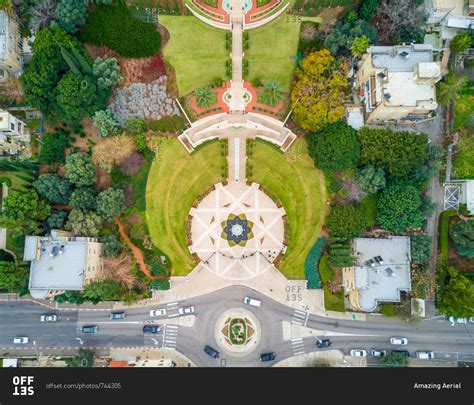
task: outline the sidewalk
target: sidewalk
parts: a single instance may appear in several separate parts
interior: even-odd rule
[[[330,367],[366,367],[367,363],[366,359],[362,357],[345,356],[341,351],[337,350],[324,350],[326,351],[314,352],[291,357],[277,363],[272,367],[313,367],[317,364],[329,364]]]

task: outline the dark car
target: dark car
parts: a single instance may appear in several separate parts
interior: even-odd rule
[[[218,358],[220,357],[220,353],[218,351],[211,347],[207,345],[204,348],[204,352],[210,356],[217,359]]]
[[[143,328],[143,332],[146,333],[151,333],[155,334],[160,332],[161,328],[160,326],[154,325],[145,325]]]
[[[269,361],[273,361],[275,359],[276,355],[274,352],[271,352],[267,353],[261,354],[260,359],[260,361],[264,362]]]
[[[82,332],[85,333],[97,333],[98,331],[98,326],[94,325],[87,325],[82,327]]]
[[[114,320],[119,319],[124,319],[125,317],[125,312],[121,311],[123,312],[111,312],[110,317],[110,319]]]
[[[316,346],[319,348],[326,348],[332,345],[331,341],[329,339],[325,339],[323,340],[317,340],[316,342]]]
[[[400,353],[406,356],[406,357],[410,357],[410,352],[406,350],[392,350],[392,353]]]

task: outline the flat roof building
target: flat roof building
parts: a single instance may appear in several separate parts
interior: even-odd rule
[[[38,299],[51,298],[66,291],[78,291],[83,290],[85,284],[96,279],[99,271],[103,269],[102,246],[96,238],[82,237],[75,237],[68,232],[53,230],[50,236],[26,236],[24,252],[24,261],[31,261],[29,283],[29,289],[32,296]]]
[[[405,291],[411,291],[411,283],[410,264],[411,260],[410,245],[410,238],[403,236],[395,236],[387,238],[357,238],[353,240],[353,250],[356,261],[356,265],[348,271],[343,272],[343,283],[346,290],[350,292],[350,303],[358,309],[368,312],[374,311],[380,302],[400,302],[400,292]]]

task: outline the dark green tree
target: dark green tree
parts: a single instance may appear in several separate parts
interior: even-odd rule
[[[40,222],[45,220],[50,214],[51,210],[50,206],[43,200],[38,195],[36,191],[32,189],[22,190],[23,191],[13,190],[4,200],[4,207],[3,216],[9,223],[7,225],[14,233],[33,234],[37,234],[41,231],[39,225]]]
[[[92,350],[84,349],[80,348],[76,356],[72,358],[67,358],[65,361],[69,368],[70,367],[93,367],[95,362],[95,354]]]
[[[307,137],[309,148],[309,152],[315,163],[315,165],[325,171],[338,171],[347,169],[355,166],[359,158],[360,146],[356,136],[356,131],[349,126],[344,121],[340,121],[329,125],[320,131]]]
[[[56,100],[62,118],[67,121],[75,122],[80,121],[84,118],[93,115],[95,111],[102,109],[102,105],[97,93],[97,88],[96,81],[93,77],[75,74],[71,71],[63,76],[57,85],[56,92]]]
[[[102,226],[102,220],[100,216],[94,212],[87,212],[87,213],[77,209],[74,209],[70,212],[68,221],[65,226],[66,230],[71,231],[77,236],[96,237],[99,235],[100,230]]]
[[[471,281],[451,267],[448,271],[444,287],[442,289],[440,299],[438,305],[438,310],[442,313],[448,316],[465,317],[470,317],[474,316],[474,289]]]
[[[359,12],[359,16],[363,19],[367,21],[371,20],[372,18],[375,14],[377,10],[378,4],[378,0],[363,0],[361,4],[360,5]]]
[[[115,300],[120,298],[120,290],[118,281],[114,280],[107,279],[100,281],[94,281],[90,283],[85,286],[81,297],[85,301],[90,301],[94,303],[98,303],[102,301]]]
[[[123,190],[110,188],[103,191],[97,196],[97,213],[105,220],[111,222],[116,218],[120,217],[120,216],[125,210],[125,198]]]
[[[461,53],[471,47],[471,43],[472,39],[470,34],[468,33],[458,33],[451,41],[449,45],[452,52],[459,53]]]
[[[365,231],[367,224],[364,214],[365,210],[349,205],[332,205],[330,212],[327,218],[327,222],[326,226],[328,231],[331,236],[339,237],[349,239],[359,236]]]
[[[73,33],[77,32],[79,26],[81,26],[85,24],[87,17],[87,1],[83,0],[60,0],[60,1],[56,9],[56,13],[58,18],[59,26],[69,33]]]
[[[70,201],[70,205],[76,209],[87,210],[94,210],[96,207],[96,195],[95,190],[91,187],[80,187],[73,191]]]
[[[356,177],[357,182],[361,188],[363,190],[370,194],[376,194],[380,189],[384,188],[386,184],[385,173],[383,169],[376,167],[372,165],[368,165],[359,170]]]
[[[382,228],[390,230],[397,233],[401,233],[419,228],[423,226],[424,218],[424,214],[420,210],[422,202],[418,191],[415,187],[408,185],[396,184],[388,187],[383,191],[378,202],[378,222]]]
[[[64,224],[67,218],[68,214],[66,211],[62,210],[54,210],[50,217],[46,220],[46,227],[45,231],[49,231],[53,229],[62,230],[64,226]]]
[[[110,234],[102,237],[101,240],[103,244],[103,250],[104,256],[108,257],[117,256],[122,252],[122,247],[120,242],[114,234]]]
[[[450,226],[449,234],[451,238],[458,253],[463,256],[474,257],[474,220],[470,220],[466,221],[459,221],[454,224]]]
[[[84,153],[75,153],[70,155],[66,159],[66,176],[70,182],[74,184],[78,187],[95,185],[96,179],[96,169],[88,155]]]
[[[363,19],[347,20],[348,19],[338,22],[326,37],[324,42],[325,46],[333,55],[344,54],[350,55],[350,48],[353,43],[355,38],[364,36],[367,37],[369,43],[378,44],[377,31]]]
[[[411,245],[411,256],[412,262],[419,264],[426,264],[431,256],[432,248],[432,236],[425,234],[420,234],[416,235],[410,235]]]
[[[397,132],[387,128],[370,128],[365,126],[358,131],[358,138],[361,146],[360,165],[372,165],[383,168],[386,172],[394,176],[401,176],[409,174],[413,169],[424,161],[426,153],[426,147],[428,143],[427,135],[422,133],[416,133],[405,131]]]
[[[22,266],[17,266],[15,262],[7,261],[0,261],[0,290],[6,290],[10,292],[17,292],[22,289],[25,285],[28,279],[28,271],[26,267]]]
[[[47,133],[41,136],[41,147],[39,156],[38,160],[42,163],[48,164],[59,163],[65,163],[65,149],[71,146],[70,142],[71,138],[68,132],[62,129],[54,133]]]
[[[469,82],[467,75],[458,75],[454,70],[450,70],[448,74],[444,76],[443,80],[437,83],[437,98],[440,103],[447,106],[453,101],[457,100],[461,95],[466,88]]]
[[[409,360],[407,356],[402,353],[394,352],[393,351],[388,355],[386,356],[381,358],[380,363],[386,367],[408,367]]]
[[[52,204],[68,204],[71,196],[72,190],[72,186],[70,182],[66,179],[64,179],[55,174],[51,173],[46,174],[42,175],[33,183],[33,185],[39,196],[47,200]]]

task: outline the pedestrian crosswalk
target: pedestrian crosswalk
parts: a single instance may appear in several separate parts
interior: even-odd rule
[[[293,338],[291,341],[293,352],[293,353],[296,357],[296,355],[304,354],[306,353],[304,345],[303,338],[299,337],[300,338]]]
[[[303,311],[295,309],[292,320],[292,323],[295,324],[299,325],[306,326],[307,321],[309,314],[310,313]]]
[[[176,350],[176,345],[178,333],[178,326],[169,324],[168,324],[164,326],[163,339],[163,348],[167,348],[172,350]]]

